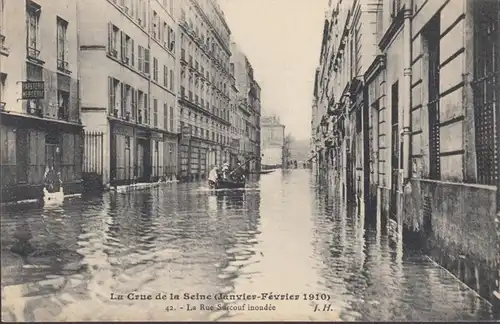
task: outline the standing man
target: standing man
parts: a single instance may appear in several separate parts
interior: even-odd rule
[[[215,188],[216,190],[217,186],[217,183],[219,175],[217,166],[214,165],[210,171],[209,173],[208,182],[209,186],[211,189]]]

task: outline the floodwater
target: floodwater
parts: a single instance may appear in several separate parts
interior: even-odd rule
[[[447,272],[416,252],[405,251],[400,243],[394,243],[380,228],[367,226],[366,220],[374,215],[350,215],[318,183],[308,170],[279,170],[255,180],[248,189],[232,191],[210,191],[204,183],[164,184],[138,191],[106,193],[100,197],[66,200],[62,206],[42,207],[10,207],[2,210],[1,238],[2,248],[2,320],[32,321],[125,320],[346,320],[374,321],[487,320],[493,318],[490,305]]]

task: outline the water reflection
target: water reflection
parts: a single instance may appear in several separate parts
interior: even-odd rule
[[[248,190],[206,190],[202,184],[169,184],[134,192],[108,193],[103,196],[71,201],[48,208],[9,208],[2,211],[2,320],[59,320],[299,320],[466,320],[491,318],[489,306],[448,274],[420,255],[403,250],[401,242],[392,243],[380,229],[380,219],[369,226],[369,218],[377,215],[364,215],[362,211],[348,208],[332,192],[336,191],[318,184],[306,169],[271,173],[255,179]],[[113,300],[110,294],[179,294],[180,300]],[[298,294],[301,300],[237,300],[233,296],[243,294]],[[328,312],[314,312],[315,307],[326,303],[308,298],[309,294],[329,294],[332,307]],[[218,296],[224,298],[200,301],[182,300],[183,293]],[[249,311],[249,305],[274,306],[276,311]],[[186,311],[187,303],[197,307],[197,311]],[[213,306],[213,311],[200,310],[200,302],[206,307]]]

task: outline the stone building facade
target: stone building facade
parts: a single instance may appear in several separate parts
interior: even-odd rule
[[[232,41],[231,48],[232,55],[231,58],[231,65],[234,70],[234,74],[238,91],[236,99],[237,116],[239,116],[236,120],[241,137],[240,144],[240,155],[242,160],[249,160],[247,167],[249,171],[257,171],[260,167],[260,154],[261,156],[260,139],[261,97],[261,89],[258,83],[255,79],[253,67],[245,54],[241,51],[236,43]]]
[[[165,178],[174,179],[177,174],[177,144],[179,131],[177,126],[176,97],[177,78],[176,73],[176,38],[174,14],[174,1],[122,0],[78,0],[80,35],[79,36],[80,54],[82,120],[86,128],[87,135],[101,134],[100,143],[86,140],[86,165],[100,166],[103,184],[110,185],[129,184],[135,182],[150,182]],[[96,170],[85,170],[91,172]]]
[[[284,161],[285,129],[285,125],[281,124],[278,117],[274,116],[266,116],[261,119],[261,139],[262,159],[261,161],[263,168],[267,168],[286,167],[286,161]]]
[[[500,118],[498,112],[499,87],[498,82],[500,38],[498,31],[500,19],[499,2],[482,0],[438,1],[345,1],[332,2],[326,19],[320,65],[317,71],[312,125],[318,169],[328,173],[339,169],[339,188],[356,199],[353,203],[371,212],[366,218],[373,217],[409,240],[422,240],[423,246],[432,257],[485,297],[497,303],[499,275],[499,234],[496,229],[499,215]],[[346,66],[358,70],[347,77],[328,74],[329,66],[335,71],[338,56],[358,57],[358,61],[352,61]],[[330,40],[333,35],[343,35],[341,29],[348,35],[339,46],[332,45]],[[348,96],[325,95],[346,88]],[[331,32],[331,24],[340,24],[339,31]],[[371,26],[363,31],[356,20]],[[350,103],[351,108],[342,108],[343,99]],[[362,44],[352,51],[351,42]],[[338,86],[327,86],[333,82]]]
[[[33,1],[29,0],[13,1],[1,0],[0,5],[0,137],[1,201],[6,202],[15,200],[38,199],[42,197],[47,170],[52,169],[58,174],[65,194],[81,193],[83,140],[82,125],[80,119],[79,85],[80,73],[78,63],[78,33],[77,6],[74,1],[64,0],[57,2]]]
[[[231,50],[230,45],[230,30],[217,1],[178,0],[176,11],[180,35],[178,47],[180,54],[178,58],[179,83],[178,92],[178,102],[181,134],[179,156],[180,175],[181,179],[190,180],[203,178],[207,176],[211,165],[220,164],[224,161],[229,161],[231,148],[230,125],[231,95],[233,79],[230,69]]]

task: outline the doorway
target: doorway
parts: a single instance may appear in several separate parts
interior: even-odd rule
[[[397,222],[397,200],[399,177],[399,148],[399,103],[398,80],[391,86],[391,134],[392,144],[391,167],[391,190],[390,213],[390,218]]]

